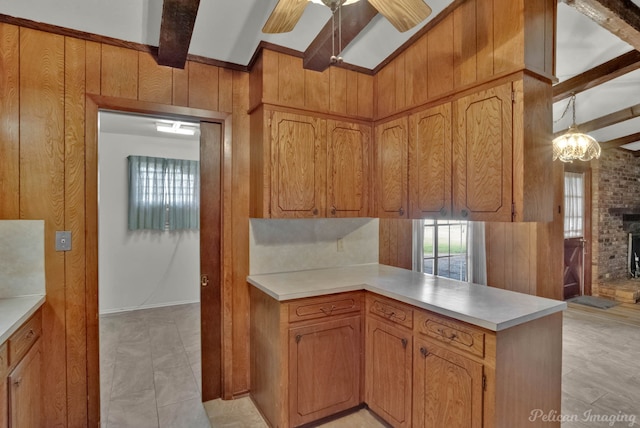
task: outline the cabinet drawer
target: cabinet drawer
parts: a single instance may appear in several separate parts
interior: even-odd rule
[[[376,315],[384,319],[411,329],[413,328],[413,309],[398,302],[375,295],[368,295],[368,312]]]
[[[23,357],[28,350],[42,334],[41,311],[37,311],[35,315],[31,318],[23,325],[10,337],[8,342],[9,358],[9,364],[14,365]]]
[[[417,322],[417,328],[418,332],[439,340],[452,346],[458,349],[463,350],[482,358],[484,357],[484,351],[485,333],[467,326],[427,313],[420,312],[416,314]]]
[[[0,378],[3,378],[5,375],[9,366],[8,357],[7,344],[6,342],[0,345]]]
[[[304,299],[289,304],[289,322],[293,322],[332,316],[348,313],[360,312],[362,304],[361,303],[362,297],[361,293],[347,293],[335,295],[317,297]]]

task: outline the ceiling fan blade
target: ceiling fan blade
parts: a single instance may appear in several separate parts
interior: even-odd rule
[[[264,26],[261,32],[268,33],[283,33],[292,31],[295,26],[301,17],[309,1],[310,0],[279,0]]]
[[[371,5],[376,8],[378,12],[386,18],[399,32],[405,32],[421,22],[431,14],[432,10],[423,0],[368,0]]]

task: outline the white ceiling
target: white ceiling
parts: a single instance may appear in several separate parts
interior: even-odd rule
[[[309,3],[301,20],[292,32],[284,34],[262,34],[261,29],[278,0],[201,0],[189,53],[240,65],[247,65],[261,40],[303,52],[330,17],[330,10],[322,5]],[[0,13],[129,41],[157,46],[162,12],[162,0],[13,0],[0,0]],[[630,46],[571,7],[559,2],[558,10],[556,76],[563,81],[630,50]],[[374,68],[449,4],[452,0],[426,0],[433,10],[432,15],[420,25],[405,33],[400,33],[383,17],[377,16],[343,52],[345,62],[370,69]],[[576,98],[576,122],[581,123],[636,104],[640,98],[640,70],[578,94]],[[640,131],[640,118],[593,132],[592,135],[601,142]],[[559,119],[569,100],[564,100],[554,104],[554,131],[565,129],[571,124],[571,111]],[[640,6],[640,0],[632,1]]]

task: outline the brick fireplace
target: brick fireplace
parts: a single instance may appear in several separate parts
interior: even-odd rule
[[[592,255],[592,293],[612,297],[611,286],[625,286],[630,278],[628,257],[629,231],[640,233],[640,157],[635,157],[632,153],[621,150],[603,150],[600,160],[592,161],[592,232],[593,236]],[[636,278],[630,283],[632,287],[637,284],[640,289],[640,279]]]

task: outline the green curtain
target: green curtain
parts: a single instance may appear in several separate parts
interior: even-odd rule
[[[199,161],[171,159],[143,156],[128,156],[129,178],[128,229],[133,230],[149,229],[158,230],[199,229]]]

